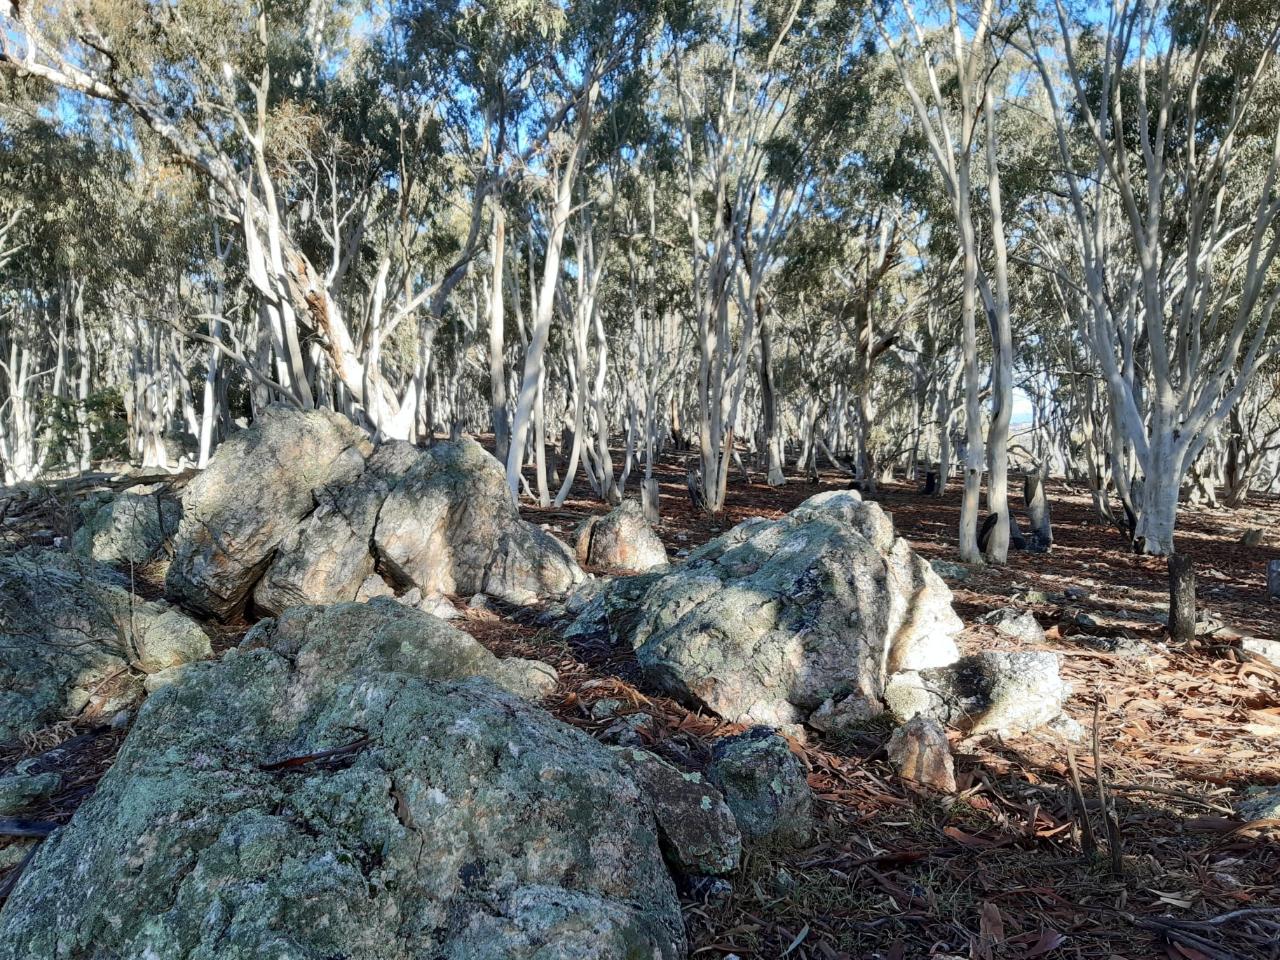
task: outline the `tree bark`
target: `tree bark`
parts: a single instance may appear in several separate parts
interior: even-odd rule
[[[1168,556],[1169,587],[1170,591],[1169,612],[1169,631],[1172,640],[1179,643],[1188,643],[1196,638],[1196,585],[1193,564],[1191,559],[1188,555],[1175,553]]]

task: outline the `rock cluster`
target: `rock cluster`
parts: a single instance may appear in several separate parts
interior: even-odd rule
[[[397,441],[373,448],[360,430],[338,413],[271,408],[250,428],[226,441],[205,470],[183,491],[183,515],[174,539],[175,555],[166,580],[167,591],[189,608],[224,619],[249,600],[269,614],[297,605],[328,603],[415,589],[423,595],[484,593],[519,604],[543,595],[564,593],[583,577],[567,546],[521,518],[508,494],[501,466],[474,441],[464,439],[421,450]]]
[[[93,957],[286,957],[406,960],[415,957],[603,958],[668,960],[685,955],[684,935],[675,886],[664,864],[652,812],[621,757],[481,677],[453,679],[477,672],[508,685],[504,661],[481,655],[445,623],[385,601],[287,614],[256,629],[219,662],[200,664],[147,700],[108,775],[71,821],[42,845],[0,913],[0,960],[86,960]]]

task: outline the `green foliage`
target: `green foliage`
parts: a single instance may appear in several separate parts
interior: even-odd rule
[[[122,395],[118,387],[93,391],[83,404],[71,397],[46,397],[41,400],[42,418],[46,425],[47,467],[76,464],[80,456],[80,428],[87,428],[90,442],[89,459],[92,463],[128,461],[126,412]]]

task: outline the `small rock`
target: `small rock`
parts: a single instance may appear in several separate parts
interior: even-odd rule
[[[863,728],[868,722],[883,714],[883,709],[879,704],[857,695],[837,700],[828,697],[810,716],[807,721],[808,725],[820,731],[830,733],[841,733]]]
[[[713,906],[724,904],[732,895],[733,889],[731,884],[721,877],[693,875],[677,876],[678,887],[682,895],[687,899]],[[727,954],[723,960],[740,960],[736,954]]]
[[[636,782],[652,810],[659,829],[659,838],[665,858],[678,871],[696,874],[727,874],[737,869],[741,854],[741,836],[733,815],[720,792],[704,780],[700,774],[683,772],[647,750],[618,747],[618,752],[630,768]]]
[[[12,842],[0,848],[0,871],[5,871],[20,864],[40,841],[35,839],[19,838],[12,838]]]
[[[757,726],[742,734],[721,739],[714,748],[714,760],[709,772],[711,781],[720,788],[744,838],[750,841],[766,841],[789,845],[801,845],[808,841],[812,831],[812,794],[802,763],[790,750],[785,740],[767,727]]]
[[[1197,636],[1211,635],[1224,626],[1223,621],[1217,617],[1213,615],[1201,612],[1201,615],[1197,619],[1195,626],[1195,631]]]
[[[980,620],[994,625],[998,633],[1027,644],[1045,643],[1045,632],[1031,612],[1005,608],[983,616]]]
[[[793,892],[796,886],[796,880],[789,870],[780,865],[771,877],[771,886],[775,894],[781,897],[787,896]]]
[[[1280,641],[1269,640],[1259,638],[1247,637],[1242,639],[1240,645],[1242,650],[1260,657],[1274,665],[1280,667]]]
[[[1064,591],[1064,595],[1069,599],[1075,601],[1086,599],[1091,595],[1089,590],[1080,586],[1068,586]]]
[[[954,763],[945,730],[937,720],[918,715],[894,731],[886,747],[890,760],[901,777],[912,784],[924,786],[943,793],[954,793],[956,789]]]
[[[355,595],[355,601],[365,602],[376,597],[394,597],[394,591],[380,575],[372,574],[361,583]]]
[[[112,716],[109,722],[110,729],[119,730],[126,729],[132,720],[132,712],[128,710],[122,710]],[[182,669],[180,668],[169,668],[171,669]],[[146,685],[144,680],[144,689]]]
[[[969,734],[989,732],[1013,734],[1034,729],[1058,717],[1072,688],[1060,679],[1058,654],[1046,651],[997,652],[988,651],[962,658],[951,666],[923,671],[900,671],[891,677],[885,689],[885,702],[901,723],[921,714],[956,727]]]
[[[639,747],[644,745],[645,741],[640,733],[650,726],[649,716],[642,713],[636,713],[620,717],[601,732],[600,736],[605,742],[625,746]]]
[[[1074,641],[1080,641],[1101,652],[1128,659],[1136,659],[1150,657],[1153,653],[1152,649],[1140,639],[1124,636],[1113,637],[1105,636],[1075,635],[1070,638]]]
[[[56,772],[30,774],[14,774],[0,777],[0,815],[10,815],[18,812],[30,805],[32,801],[49,796],[61,787],[61,778]]]
[[[149,695],[173,683],[182,677],[189,665],[177,665],[149,675],[143,681],[144,689]]]
[[[962,582],[968,580],[971,574],[970,568],[963,564],[940,559],[935,559],[930,561],[931,566],[936,573],[943,578]]]
[[[500,661],[503,675],[499,681],[503,687],[528,699],[541,699],[553,693],[559,682],[558,672],[550,665],[540,660],[511,657]]]
[[[1264,536],[1264,531],[1260,528],[1251,528],[1244,533],[1239,540],[1240,544],[1246,547],[1253,548],[1258,547],[1262,543]]]
[[[1024,601],[1029,604],[1045,604],[1050,602],[1049,595],[1043,591],[1039,590],[1028,590],[1023,593],[1022,597]]]
[[[584,610],[593,600],[597,598],[610,581],[606,578],[600,578],[588,574],[586,579],[574,587],[566,596],[564,602],[564,610],[568,615],[576,616]]]
[[[1239,816],[1247,821],[1270,819],[1280,819],[1280,787],[1252,787],[1247,789],[1245,799],[1237,806],[1237,812]]]
[[[640,573],[668,567],[666,549],[644,516],[641,505],[636,500],[626,500],[607,515],[589,517],[579,528],[576,538],[576,555],[578,564],[630,573]]]
[[[602,721],[616,717],[618,713],[625,705],[624,701],[616,698],[604,698],[594,702],[588,710],[593,719]]]
[[[1087,732],[1083,725],[1073,718],[1064,714],[1046,724],[1045,729],[1068,741],[1075,743],[1082,742],[1086,738]]]
[[[420,610],[443,620],[450,620],[460,618],[460,613],[448,599],[438,594],[423,596],[416,606]]]

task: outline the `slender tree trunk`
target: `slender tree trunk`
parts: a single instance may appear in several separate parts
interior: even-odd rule
[[[491,242],[492,278],[489,303],[489,367],[491,423],[495,438],[495,455],[502,463],[507,461],[510,429],[508,420],[505,365],[503,276],[505,237],[505,213],[499,202],[495,201]]]

